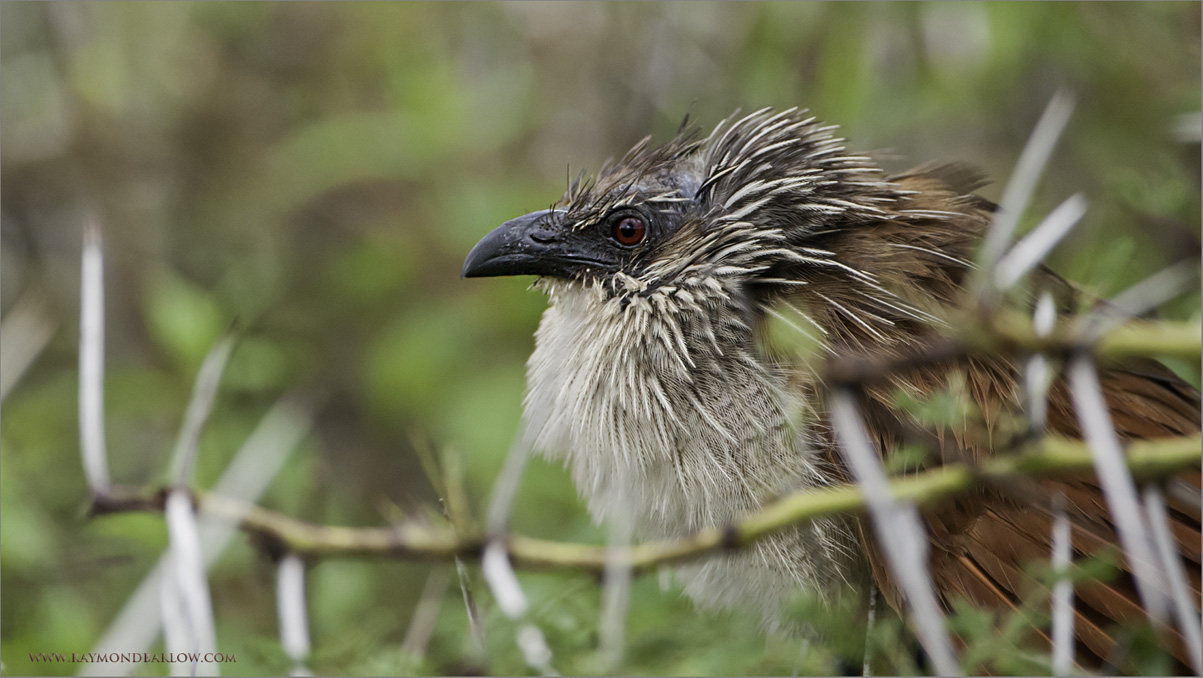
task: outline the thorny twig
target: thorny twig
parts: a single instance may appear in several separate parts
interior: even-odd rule
[[[742,546],[773,532],[818,517],[862,512],[866,506],[862,490],[853,484],[805,491],[788,495],[728,525],[710,528],[683,538],[635,544],[608,556],[606,546],[551,541],[513,533],[504,534],[504,547],[513,563],[525,568],[565,568],[601,574],[609,557],[620,557],[638,572],[723,549]],[[456,535],[451,531],[409,521],[385,527],[338,527],[305,522],[255,505],[202,490],[193,490],[194,499],[205,514],[242,529],[272,551],[293,552],[312,557],[376,557],[444,561],[460,557],[477,559],[483,554],[485,539],[481,534]],[[982,483],[1089,473],[1094,461],[1084,442],[1048,435],[1014,454],[1000,455],[975,467],[953,464],[891,480],[890,489],[895,497],[926,504],[977,488]],[[1155,440],[1133,441],[1124,451],[1128,466],[1136,478],[1157,478],[1200,464],[1202,439],[1197,435]],[[96,498],[95,513],[163,510],[163,490],[118,487]]]
[[[846,388],[835,390],[830,403],[832,423],[840,449],[865,498],[878,538],[893,576],[905,594],[921,643],[928,653],[939,675],[961,675],[960,669],[944,624],[944,620],[928,568],[928,541],[915,503],[900,499],[891,492],[881,460],[869,437],[852,392]]]
[[[81,313],[79,359],[79,417],[83,466],[89,486],[93,491],[102,491],[110,485],[104,427],[104,310],[103,255],[100,226],[95,220],[89,220],[84,226],[84,241],[81,266]]]

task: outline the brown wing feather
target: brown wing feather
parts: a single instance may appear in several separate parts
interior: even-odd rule
[[[959,597],[984,606],[1013,610],[1035,583],[1024,575],[1026,565],[1050,558],[1052,526],[1050,498],[1057,492],[1066,497],[1075,557],[1081,558],[1116,549],[1118,542],[1103,494],[1092,477],[1069,480],[1030,482],[988,489],[944,503],[926,513],[931,542],[930,566],[936,590],[946,605]],[[832,244],[829,249],[845,253],[850,264],[876,273],[909,302],[956,302],[967,267],[957,262],[970,259],[992,205],[948,188],[958,182],[971,186],[974,181],[947,168],[934,172],[920,170],[895,178],[903,187],[915,191],[911,209],[961,212],[965,219],[917,221],[901,219],[855,232],[858,241]],[[1200,431],[1200,402],[1198,392],[1157,363],[1147,361],[1101,371],[1100,380],[1117,433],[1124,440],[1190,434]],[[889,387],[867,388],[862,399],[868,423],[883,453],[888,455],[903,440],[918,437],[940,451],[941,461],[979,461],[992,453],[989,447],[966,442],[974,437],[951,432],[916,433],[917,423],[893,404],[896,391],[932,393],[948,384],[948,367],[900,374]],[[1123,571],[1113,582],[1080,582],[1075,589],[1075,627],[1081,664],[1098,667],[1115,655],[1116,643],[1108,631],[1116,624],[1144,618],[1130,573]],[[1019,413],[1016,366],[1006,361],[966,361],[958,366],[988,436],[1007,411]],[[1167,494],[1173,533],[1188,572],[1197,607],[1200,600],[1200,503],[1182,497],[1200,493],[1200,472],[1184,473],[1177,481],[1190,491]],[[866,335],[834,310],[817,305],[807,309],[849,350],[871,353],[891,352],[926,332],[899,321],[897,333],[886,342]],[[1047,429],[1060,435],[1081,436],[1068,386],[1061,379],[1050,390]],[[866,525],[860,528],[872,571],[887,601],[901,611],[901,596]],[[819,279],[810,283],[852,310],[865,302]],[[1056,276],[1045,271],[1043,283],[1064,303],[1074,292]],[[1185,669],[1189,664],[1181,637],[1174,631],[1167,640],[1168,648]],[[1038,629],[1035,635],[1047,641],[1047,635]]]

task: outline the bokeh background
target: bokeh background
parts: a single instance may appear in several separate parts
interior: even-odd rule
[[[73,674],[79,665],[30,663],[28,652],[88,652],[167,543],[160,516],[126,515],[88,519],[77,429],[78,274],[83,222],[94,217],[103,227],[106,259],[108,448],[115,482],[161,484],[197,368],[216,337],[235,323],[239,338],[201,444],[195,482],[209,487],[273,401],[297,392],[314,404],[313,429],[260,503],[300,518],[329,524],[376,525],[439,505],[414,449],[419,440],[456,459],[478,516],[519,421],[524,362],[545,300],[522,279],[459,280],[461,260],[476,240],[501,221],[552,203],[579,168],[594,169],[647,134],[667,140],[686,114],[707,128],[738,108],[806,106],[894,171],[937,158],[969,161],[996,179],[982,194],[996,199],[1042,109],[1059,88],[1076,96],[1076,112],[1042,181],[1026,225],[1076,191],[1091,200],[1085,223],[1052,257],[1053,267],[1099,295],[1114,293],[1173,262],[1200,259],[1200,3],[646,3],[4,3],[0,4],[0,290],[6,349],[32,343],[36,352],[5,351],[0,476],[0,661],[8,674]],[[473,651],[461,594],[446,564],[345,559],[313,563],[307,574],[313,670],[327,674],[525,672],[513,633],[470,564],[487,632],[485,653]],[[822,651],[760,636],[754,618],[740,611],[698,615],[676,590],[644,575],[634,584],[623,672],[704,674],[832,671]],[[291,668],[278,643],[272,562],[243,538],[236,538],[210,574],[220,649],[237,656],[226,675],[278,674]],[[562,672],[597,670],[598,582],[582,574],[532,572],[521,577]],[[537,461],[529,469],[515,509],[514,529],[554,539],[601,541],[562,470]],[[433,572],[439,616],[422,653],[400,650],[414,609]],[[1172,317],[1198,315],[1199,294],[1192,291],[1161,311]],[[14,311],[36,320],[16,337]]]

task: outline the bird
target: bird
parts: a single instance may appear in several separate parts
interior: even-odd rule
[[[822,360],[856,359],[897,360],[902,367],[860,386],[856,398],[870,441],[886,465],[910,445],[926,452],[909,470],[951,463],[979,464],[1013,449],[1014,439],[1048,434],[1083,436],[1064,374],[1052,380],[1041,431],[1027,431],[1021,357],[1001,354],[963,354],[947,360],[908,364],[904,357],[922,352],[948,334],[944,310],[965,302],[977,266],[975,258],[998,207],[975,193],[985,182],[980,172],[960,163],[931,163],[889,175],[871,157],[850,152],[835,127],[793,108],[731,115],[706,135],[687,124],[668,142],[655,146],[648,137],[592,177],[578,176],[553,206],[507,221],[480,240],[465,259],[461,277],[531,275],[548,300],[527,366],[524,418],[534,446],[547,459],[564,463],[594,520],[626,519],[644,539],[676,538],[730,522],[785,494],[852,483],[853,476],[838,447]],[[1099,554],[1118,543],[1115,521],[1094,476],[986,485],[922,511],[932,586],[947,612],[962,601],[991,610],[1016,609],[1025,596],[1025,566],[1049,558],[1057,495],[1063,498],[1076,560]],[[800,591],[828,601],[843,591],[875,588],[904,617],[904,597],[864,516],[822,517],[676,569],[685,593],[702,608],[744,606],[757,610],[769,631],[790,631],[781,602]],[[1200,393],[1154,360],[1098,368],[1115,431],[1122,441],[1196,434],[1200,431]],[[1112,667],[1121,646],[1113,626],[1144,617],[1139,596],[1122,558],[1111,581],[1076,583],[1074,609],[1076,658],[1081,667]],[[1200,473],[1179,473],[1166,497],[1196,611],[1200,602]],[[1086,294],[1043,266],[1031,273],[1025,305],[1046,293],[1063,315],[1087,306]],[[921,401],[945,391],[967,400],[963,422],[927,422],[901,401]],[[783,350],[769,330],[784,312],[814,341],[817,363]],[[1192,666],[1180,632],[1170,629],[1164,642],[1180,671]],[[1047,642],[1047,627],[1033,633]]]

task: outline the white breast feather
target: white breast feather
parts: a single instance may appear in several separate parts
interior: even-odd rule
[[[528,365],[527,421],[537,449],[550,459],[564,460],[595,521],[608,519],[621,504],[633,520],[638,534],[651,539],[687,535],[705,527],[720,526],[786,492],[824,484],[824,474],[796,424],[806,404],[786,391],[784,375],[769,373],[760,360],[731,360],[750,351],[746,325],[718,326],[710,318],[730,317],[730,295],[716,290],[713,279],[632,297],[627,303],[595,284],[544,279],[538,284],[550,297]],[[845,522],[821,520],[785,532],[739,551],[719,555],[676,569],[687,594],[702,605],[749,604],[762,610],[769,627],[779,626],[779,607],[792,590],[805,589],[826,596],[844,578],[851,539]]]

